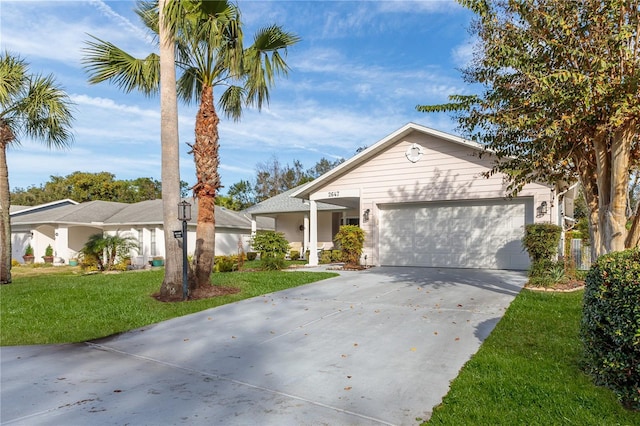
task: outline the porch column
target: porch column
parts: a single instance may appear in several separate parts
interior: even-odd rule
[[[309,233],[310,235],[309,228],[310,225],[309,214],[307,213],[304,214],[303,224],[304,228],[303,233],[303,250],[302,255],[306,257],[306,252],[309,248]]]
[[[253,236],[256,234],[257,230],[257,221],[255,217],[256,216],[251,216],[251,235]]]
[[[315,200],[310,200],[310,239],[309,249],[310,253],[308,261],[309,266],[318,266],[317,243],[317,204]]]

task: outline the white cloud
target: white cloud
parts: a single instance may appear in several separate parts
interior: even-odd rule
[[[469,65],[473,59],[474,49],[474,44],[472,40],[468,40],[463,43],[457,46],[452,50],[452,59],[455,64],[460,68],[462,68]]]

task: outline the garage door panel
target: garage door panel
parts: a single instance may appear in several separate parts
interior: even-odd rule
[[[507,201],[463,202],[447,204],[431,204],[390,207],[381,207],[380,242],[380,263],[384,265],[444,267],[517,269],[526,269],[529,264],[528,256],[522,249],[521,240],[524,234],[524,224],[533,217],[533,203],[529,198]]]

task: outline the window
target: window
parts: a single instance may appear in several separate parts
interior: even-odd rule
[[[157,255],[156,250],[156,239],[157,229],[154,229],[152,233],[151,231],[150,254],[151,256],[155,256]]]

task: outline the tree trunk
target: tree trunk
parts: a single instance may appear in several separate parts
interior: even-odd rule
[[[608,253],[610,250],[608,242],[610,241],[612,229],[608,226],[609,224],[608,218],[610,206],[611,194],[611,160],[608,149],[607,142],[607,134],[604,130],[594,135],[594,145],[596,165],[596,181],[598,197],[597,216],[597,229],[600,236],[599,241],[592,241],[593,247],[596,251],[596,255],[599,256]],[[593,209],[591,216],[594,216]]]
[[[625,245],[626,248],[634,248],[640,246],[640,203],[637,203],[636,209],[631,228],[628,233]]]
[[[0,284],[6,284],[11,283],[11,237],[10,214],[10,194],[8,176],[8,169],[6,155],[6,149],[7,143],[2,136],[0,143],[0,236],[1,240],[0,245]],[[2,126],[0,133],[4,134],[6,129]]]
[[[160,296],[165,299],[177,299],[182,297],[182,251],[179,245],[179,240],[174,237],[173,230],[181,230],[181,224],[177,216],[180,199],[179,148],[178,115],[175,65],[174,38],[165,25],[165,18],[164,11],[166,0],[160,0],[159,5],[160,70],[161,148],[162,203],[165,250],[165,275],[160,291]]]
[[[588,219],[589,223],[591,260],[594,262],[600,254],[601,240],[600,228],[598,211],[599,201],[597,181],[597,177],[595,171],[595,160],[589,156],[585,157],[581,154],[576,154],[574,160],[580,178],[580,182],[583,188],[583,192],[589,213]]]
[[[609,251],[621,251],[625,249],[625,243],[627,235],[626,223],[627,219],[628,189],[630,175],[629,174],[630,156],[632,141],[634,134],[631,127],[626,125],[613,133],[611,144],[611,196],[610,207],[607,217],[611,237],[608,246]]]
[[[210,279],[214,264],[215,254],[215,199],[217,192],[221,186],[218,172],[219,162],[219,137],[218,130],[219,118],[216,113],[212,87],[205,85],[202,90],[200,104],[196,119],[195,140],[192,150],[194,157],[197,181],[194,187],[194,193],[198,201],[198,214],[196,236],[196,248],[194,256],[195,280],[195,287],[210,285]]]

